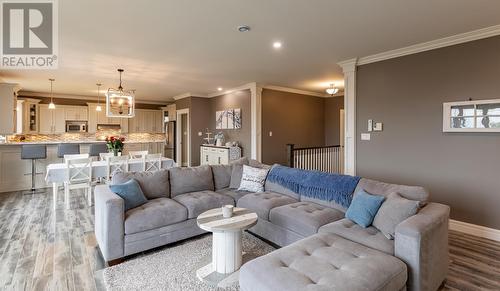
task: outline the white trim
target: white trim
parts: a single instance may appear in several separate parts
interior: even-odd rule
[[[179,167],[183,167],[182,154],[182,146],[180,145],[182,136],[182,121],[181,114],[187,114],[187,126],[186,124],[187,132],[187,158],[187,162],[188,166],[191,166],[191,136],[189,108],[182,109],[176,110],[176,121],[177,119],[176,126],[176,156],[177,160],[175,161]]]
[[[97,97],[95,96],[77,95],[72,94],[68,94],[54,93],[52,97],[56,98],[73,99],[93,101],[97,101]],[[27,91],[19,91],[18,95],[20,95],[20,97],[44,97],[48,98],[50,95],[50,93],[37,92]],[[136,103],[144,104],[161,105],[165,105],[172,104],[172,102],[153,101],[147,100],[141,100],[136,98]],[[102,98],[106,98],[104,93],[101,97]]]
[[[180,94],[173,97],[171,98],[176,101],[182,99],[190,97],[202,97],[206,98],[207,96],[203,94],[197,94],[188,92],[186,93]]]
[[[399,57],[436,49],[454,45],[500,35],[500,25],[493,26],[472,31],[427,42],[417,44],[368,56],[359,58],[357,65],[363,65]]]
[[[261,161],[262,145],[262,138],[261,134],[262,128],[262,87],[255,83],[250,83],[251,99],[251,158],[256,160]]]
[[[497,241],[500,241],[500,230],[486,227],[468,223],[449,219],[449,229],[452,230],[472,235]]]
[[[277,91],[293,93],[297,94],[314,96],[319,97],[325,98],[337,96],[342,96],[344,92],[339,92],[333,96],[330,95],[325,93],[321,93],[291,88],[278,86],[270,85],[266,85],[261,88],[265,89]]]
[[[356,73],[357,59],[351,59],[337,64],[342,67],[344,75],[344,111],[345,115],[344,158],[344,173],[350,175],[356,175]]]

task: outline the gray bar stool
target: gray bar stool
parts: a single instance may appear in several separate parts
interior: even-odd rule
[[[32,164],[32,168],[31,175],[32,181],[31,190],[32,194],[35,194],[35,178],[37,173],[36,172],[36,160],[39,159],[46,159],[47,157],[47,149],[46,145],[22,145],[21,154],[21,159],[26,160],[31,160]],[[39,173],[37,174],[41,174],[43,173]]]
[[[107,145],[104,143],[92,143],[94,144],[90,144],[89,155],[91,157],[99,157],[99,154],[102,153],[107,153],[108,151]]]
[[[64,144],[58,144],[57,154],[58,158],[64,158],[64,155],[76,154],[80,154],[80,145],[75,143],[68,143]]]

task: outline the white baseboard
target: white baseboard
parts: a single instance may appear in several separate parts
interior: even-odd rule
[[[500,230],[495,229],[477,225],[449,219],[449,229],[452,230],[485,238],[497,241],[500,241]]]

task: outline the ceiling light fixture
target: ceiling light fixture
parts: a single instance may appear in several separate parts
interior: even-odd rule
[[[53,101],[53,82],[56,80],[52,78],[50,79],[49,79],[51,86],[51,91],[50,95],[51,99],[50,104],[48,106],[49,109],[56,109],[56,107]]]
[[[224,89],[222,87],[218,87],[217,89],[218,91],[222,91]]]
[[[246,25],[240,25],[242,26],[238,26],[238,28],[237,28],[239,32],[247,32],[251,30],[250,26]]]
[[[273,43],[273,47],[276,49],[280,49],[282,47],[282,43],[278,41],[277,41]]]
[[[334,83],[331,83],[329,88],[326,89],[326,92],[330,95],[332,96],[338,92],[340,90],[336,87],[335,87]]]
[[[122,84],[122,73],[125,71],[122,69],[118,69],[120,77],[120,83],[118,89],[109,88],[106,97],[106,117],[123,117],[130,118],[134,117],[135,113],[135,90],[127,91],[123,89]]]
[[[100,86],[102,86],[102,84],[100,83],[98,83],[96,84],[98,88],[97,91],[97,103],[96,110],[97,112],[101,112],[102,111],[102,107],[100,105]]]

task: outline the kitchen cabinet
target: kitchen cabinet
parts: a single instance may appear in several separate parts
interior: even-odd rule
[[[13,84],[1,83],[0,86],[0,135],[5,134],[12,134],[16,133],[17,129],[17,93],[20,89],[17,84]]]
[[[74,121],[87,121],[88,119],[88,112],[87,107],[83,106],[68,106],[64,108],[65,112],[65,120]]]
[[[241,158],[241,147],[230,147],[206,146],[202,145],[200,148],[200,161],[201,165],[218,165],[222,164],[226,165],[235,160]]]
[[[62,106],[58,106],[54,109],[49,109],[47,104],[39,104],[40,122],[40,127],[39,132],[42,134],[57,134],[65,132],[65,108]]]
[[[97,130],[97,124],[116,124],[120,125],[121,133],[128,133],[129,122],[129,118],[109,118],[106,116],[105,105],[101,105],[103,111],[96,111],[97,103],[88,103],[88,133],[95,133]]]
[[[26,134],[37,134],[39,131],[39,107],[38,103],[42,100],[34,99],[27,98],[25,99],[19,99],[17,103],[22,103],[18,107],[18,127],[16,132]]]
[[[163,114],[161,110],[157,110],[135,109],[135,116],[129,120],[129,126],[128,130],[132,133],[161,133],[163,126]]]

